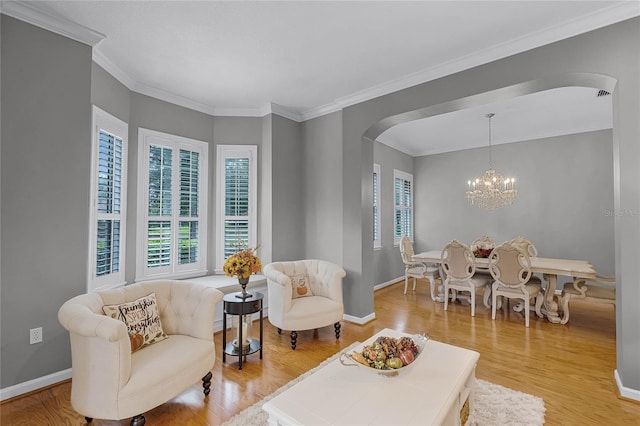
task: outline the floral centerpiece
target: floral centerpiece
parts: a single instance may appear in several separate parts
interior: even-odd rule
[[[255,253],[258,249],[258,245],[254,248],[245,248],[227,257],[223,269],[226,276],[233,276],[237,277],[239,282],[242,287],[242,297],[245,298],[249,295],[246,291],[246,285],[248,284],[250,275],[255,274],[261,271],[262,265],[260,259]]]

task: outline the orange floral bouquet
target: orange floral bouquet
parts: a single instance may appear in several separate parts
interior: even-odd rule
[[[262,265],[260,259],[255,254],[258,248],[258,245],[254,248],[246,248],[231,255],[226,259],[223,269],[226,276],[235,276],[240,280],[248,280],[251,274],[255,274],[261,271]]]

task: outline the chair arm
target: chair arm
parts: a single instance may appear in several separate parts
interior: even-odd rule
[[[292,286],[290,278],[282,272],[268,265],[262,270],[267,280],[269,307],[269,321],[277,327],[281,327],[284,323],[284,317],[286,313],[290,311],[292,304]]]
[[[100,297],[95,294],[87,294],[78,296],[67,301],[58,311],[58,318],[61,325],[70,332],[85,337],[96,337],[104,339],[110,342],[125,341],[129,341],[129,338],[126,325],[121,321],[93,311],[84,303],[89,299]],[[101,301],[98,301],[99,305],[102,305]]]
[[[62,305],[58,312],[58,319],[62,326],[69,331],[72,357],[72,377],[73,383],[71,397],[72,404],[77,411],[86,415],[92,413],[107,405],[112,406],[115,402],[114,397],[129,380],[131,372],[131,345],[126,325],[121,321],[99,313],[103,305],[101,297],[95,292],[74,297]],[[95,383],[101,383],[96,388]]]
[[[282,286],[291,286],[291,282],[289,276],[280,271],[273,268],[270,268],[263,270],[265,277],[273,282]]]

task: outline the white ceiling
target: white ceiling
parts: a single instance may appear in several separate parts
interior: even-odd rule
[[[93,59],[132,90],[214,115],[239,115],[260,116],[273,112],[300,121],[319,116],[349,105],[639,15],[639,1],[372,1],[50,1],[35,2],[2,1],[2,12],[94,45]],[[470,137],[478,144],[485,142],[471,126],[462,125],[460,120],[483,121],[486,111],[467,111],[424,120],[423,125],[435,127],[425,130],[407,124],[407,134],[391,128],[383,139],[405,144],[398,148],[411,153],[438,152],[463,144]],[[536,109],[524,106],[520,119],[539,131],[540,118],[532,119]],[[517,109],[517,105],[496,105],[496,137],[502,113],[498,108]],[[555,104],[532,98],[535,104],[551,105]]]

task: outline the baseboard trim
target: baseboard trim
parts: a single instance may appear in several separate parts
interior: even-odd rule
[[[619,394],[621,397],[640,402],[640,390],[624,387],[618,373],[617,369],[614,371],[614,375]]]
[[[4,401],[8,399],[28,393],[54,384],[70,379],[72,374],[71,368],[54,373],[34,379],[5,388],[0,389],[0,401]]]
[[[363,325],[375,319],[375,313],[372,313],[364,317],[358,317],[345,314],[343,316],[344,321],[348,321],[359,325]]]
[[[399,277],[380,284],[375,285],[374,287],[374,291],[376,291],[394,284],[404,279],[404,275]]]

